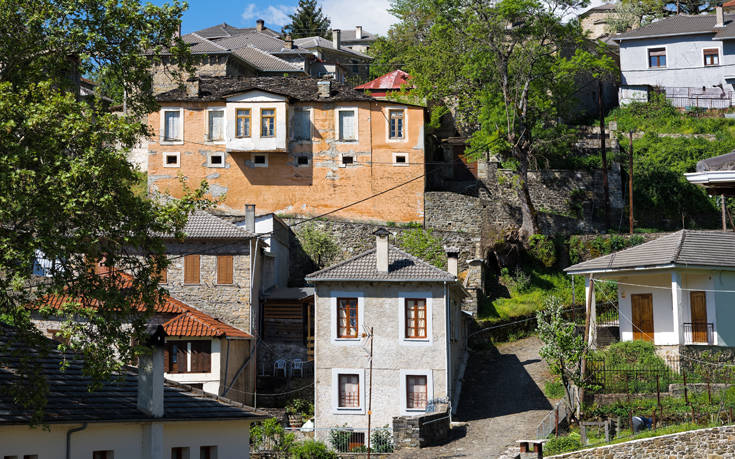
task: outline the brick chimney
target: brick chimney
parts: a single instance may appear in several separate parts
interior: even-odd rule
[[[391,233],[384,228],[380,228],[373,233],[376,237],[376,268],[378,272],[387,273],[389,264],[389,248],[388,237]]]
[[[289,34],[290,35],[286,35],[284,42],[285,42],[285,46],[284,44],[285,49],[293,49],[293,39],[291,35]]]
[[[320,98],[327,98],[331,96],[331,80],[321,80],[317,82],[318,96]]]
[[[255,204],[245,204],[245,229],[251,233],[255,233]]]
[[[716,22],[715,27],[723,27],[725,26],[724,21],[724,16],[723,7],[719,4],[716,8]]]
[[[363,34],[362,27],[363,26],[356,26],[355,29],[355,36],[356,40],[359,40],[363,38],[362,32]]]
[[[256,22],[256,31],[261,32],[262,32],[265,27],[265,23],[263,19],[258,19]]]
[[[332,43],[334,48],[336,49],[340,49],[341,43],[341,30],[339,29],[333,29],[332,32]]]
[[[447,256],[447,271],[451,274],[456,277],[458,276],[458,263],[459,249],[451,247],[445,249]]]
[[[138,369],[137,400],[137,409],[149,416],[159,418],[164,415],[164,349],[166,333],[160,324],[149,338],[148,344],[150,352],[139,357]]]

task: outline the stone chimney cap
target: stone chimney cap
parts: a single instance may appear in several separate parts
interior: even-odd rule
[[[382,227],[373,232],[373,235],[381,237],[389,236],[391,233],[386,229]]]
[[[448,256],[458,256],[460,252],[460,249],[455,247],[445,247],[445,251]]]

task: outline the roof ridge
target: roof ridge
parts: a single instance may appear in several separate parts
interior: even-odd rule
[[[281,62],[290,66],[297,70],[299,70],[298,68],[289,62],[261,49],[257,47],[251,43],[249,43],[246,47],[252,49],[268,57]]]
[[[376,248],[372,248],[348,259],[331,266],[323,268],[319,270],[307,275],[306,278],[309,278],[314,276],[323,274],[339,267],[343,266],[348,263],[356,260],[376,251]]]
[[[392,248],[396,250],[405,256],[412,260],[417,261],[424,264],[429,267],[444,274],[452,275],[449,272],[437,267],[426,261],[405,251],[394,245],[389,243],[389,249]]]
[[[676,252],[671,262],[674,263],[678,260],[685,241],[686,235],[687,230],[683,229],[681,230],[681,234],[682,232],[680,239]]]

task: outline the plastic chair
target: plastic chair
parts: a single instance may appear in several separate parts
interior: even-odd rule
[[[297,371],[301,372],[299,373],[302,378],[304,375],[304,362],[300,359],[294,359],[292,362],[292,374]]]
[[[284,359],[279,359],[274,362],[274,371],[273,375],[276,376],[278,371],[282,371],[285,378],[286,376],[287,378],[287,361]]]

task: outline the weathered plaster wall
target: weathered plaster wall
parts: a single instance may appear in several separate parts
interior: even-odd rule
[[[194,68],[194,75],[198,77],[247,76],[255,76],[258,74],[254,70],[245,66],[233,57],[222,54],[217,55],[198,55],[192,56]],[[177,70],[175,65],[171,64],[168,57],[163,57],[163,64],[154,65],[152,72],[153,94],[159,94],[177,88],[179,84],[172,76],[170,71],[167,67]],[[185,80],[190,76],[184,72],[181,77]]]
[[[149,191],[170,192],[175,198],[182,195],[178,174],[188,177],[190,184],[197,184],[205,178],[209,183],[212,196],[223,198],[220,207],[226,211],[241,211],[245,204],[256,204],[259,212],[274,212],[284,215],[318,215],[335,210],[382,192],[386,193],[334,213],[334,217],[365,221],[423,222],[424,200],[424,153],[423,108],[406,106],[406,139],[401,141],[388,140],[387,109],[396,105],[385,102],[348,102],[344,103],[296,104],[313,110],[312,142],[288,141],[288,152],[268,153],[268,167],[254,167],[250,152],[228,152],[225,156],[225,167],[208,167],[207,156],[210,152],[225,151],[225,145],[205,142],[205,104],[187,104],[184,110],[184,144],[180,145],[162,145],[154,140],[160,135],[160,111],[149,114],[149,124],[156,134],[149,145],[148,165]],[[358,140],[354,142],[336,142],[336,119],[335,108],[358,107]],[[163,152],[180,152],[180,167],[163,167]],[[394,165],[393,153],[408,153],[408,165]],[[341,166],[341,154],[355,155],[355,164]],[[303,154],[309,158],[309,166],[299,166],[296,159]]]

